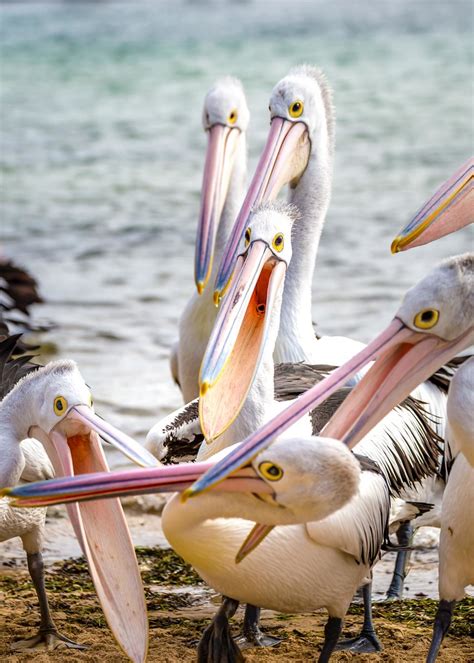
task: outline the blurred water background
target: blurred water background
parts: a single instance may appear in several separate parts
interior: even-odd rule
[[[140,441],[156,420],[181,404],[180,393],[172,382],[168,366],[169,348],[176,338],[178,317],[193,289],[193,250],[206,139],[200,121],[203,95],[217,77],[229,73],[242,79],[252,114],[248,138],[251,176],[268,131],[268,98],[274,84],[295,64],[309,61],[324,68],[334,89],[337,114],[336,162],[332,203],[320,246],[314,280],[313,316],[320,333],[349,335],[366,342],[389,321],[403,292],[441,258],[473,247],[470,229],[400,256],[390,255],[390,240],[438,185],[471,154],[473,141],[472,110],[472,3],[459,0],[444,2],[405,0],[375,2],[344,0],[333,2],[310,1],[176,2],[108,2],[8,3],[1,5],[1,203],[2,251],[35,274],[46,302],[34,310],[35,320],[53,322],[54,328],[37,336],[49,351],[43,358],[74,357],[94,394],[97,410]]]

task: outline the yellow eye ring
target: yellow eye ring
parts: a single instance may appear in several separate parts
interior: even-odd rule
[[[68,403],[66,399],[61,396],[57,396],[54,400],[53,406],[55,414],[58,416],[62,416],[67,413],[66,412],[68,407]]]
[[[439,317],[439,311],[435,309],[424,309],[418,313],[415,317],[413,322],[414,326],[420,329],[430,329],[436,325],[438,321]]]
[[[278,233],[273,239],[272,244],[273,248],[278,252],[282,251],[284,247],[284,237],[282,233]]]
[[[232,125],[235,124],[238,118],[238,113],[236,109],[233,109],[229,114],[228,119],[228,123]]]
[[[258,469],[262,476],[266,479],[270,481],[277,481],[282,478],[284,473],[282,469],[277,465],[269,461],[264,461],[259,464]]]
[[[304,109],[304,103],[300,100],[296,100],[290,104],[289,109],[289,113],[291,117],[296,118],[300,117],[303,113]]]
[[[245,247],[248,247],[251,237],[251,228],[247,228],[247,229],[245,232],[244,238],[245,240]]]

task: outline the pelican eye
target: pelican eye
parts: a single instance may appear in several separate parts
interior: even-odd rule
[[[258,469],[263,478],[267,479],[270,481],[276,481],[280,480],[283,476],[283,470],[277,465],[269,461],[264,461],[259,464]]]
[[[61,396],[59,396],[54,399],[54,403],[53,405],[55,414],[58,416],[63,416],[66,412],[68,407],[68,403],[66,399]]]
[[[277,251],[280,252],[283,250],[284,246],[284,237],[282,233],[277,233],[273,239],[272,244],[273,248]]]
[[[238,118],[238,114],[236,109],[233,109],[230,113],[228,117],[228,123],[232,125],[235,124]]]
[[[413,323],[417,328],[422,329],[429,329],[433,327],[437,324],[439,317],[439,311],[435,309],[424,309],[417,314],[414,319]]]
[[[244,237],[245,239],[245,247],[248,247],[251,237],[251,229],[249,228],[246,229]]]
[[[303,102],[301,100],[297,100],[293,102],[292,102],[289,107],[289,113],[291,117],[296,118],[300,117],[303,114],[304,106]]]

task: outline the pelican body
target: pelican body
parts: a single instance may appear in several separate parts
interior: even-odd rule
[[[0,487],[6,487],[24,481],[50,477],[55,475],[70,475],[108,468],[96,431],[141,465],[156,465],[155,459],[131,439],[94,414],[90,392],[74,362],[57,360],[24,376],[7,394],[0,403],[0,424],[2,453],[0,459]],[[108,622],[119,644],[133,661],[140,663],[146,658],[148,627],[143,590],[132,542],[120,503],[116,500],[110,502],[106,508],[100,503],[68,506],[69,515],[77,537],[88,562],[91,575]],[[0,540],[20,535],[27,553],[29,569],[39,598],[41,613],[41,623],[38,635],[17,645],[24,650],[45,643],[49,649],[63,643],[72,647],[78,647],[56,631],[49,612],[44,585],[44,576],[41,555],[45,510],[37,510],[25,515],[2,499],[0,509]]]

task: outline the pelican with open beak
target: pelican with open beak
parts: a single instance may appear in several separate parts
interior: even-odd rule
[[[188,498],[210,488],[237,469],[241,467],[305,414],[317,406],[346,383],[349,378],[371,361],[373,365],[321,433],[339,439],[352,447],[385,415],[419,384],[430,376],[442,365],[474,342],[474,255],[470,253],[451,258],[441,263],[407,293],[395,317],[388,327],[363,350],[321,382],[302,395],[283,411],[245,440],[238,448],[215,465],[185,493]]]
[[[470,157],[448,180],[442,184],[428,201],[421,208],[410,222],[403,229],[392,242],[391,249],[393,254],[414,247],[429,243],[434,240],[456,231],[474,221],[474,159]]]
[[[22,379],[2,401],[0,411],[3,433],[8,447],[1,462],[0,473],[2,488],[12,484],[18,464],[22,462],[20,442],[30,436],[42,442],[55,470],[56,476],[70,476],[109,469],[99,439],[99,435],[136,463],[143,466],[156,466],[157,462],[153,456],[132,439],[96,415],[93,410],[91,394],[75,363],[71,361],[55,361]],[[76,535],[88,562],[91,575],[107,621],[120,646],[132,660],[141,663],[146,657],[148,634],[148,626],[143,589],[133,546],[120,502],[114,499],[108,503],[96,502],[85,505],[69,505],[68,512]]]
[[[274,315],[275,309],[280,309],[286,271],[291,258],[291,227],[299,215],[295,207],[271,203],[258,208],[251,217],[244,235],[242,251],[239,257],[228,295],[219,313],[204,356],[200,373],[200,392],[199,409],[201,429],[207,441],[211,442],[224,433],[238,415],[250,389],[271,329],[276,337],[280,317]]]

